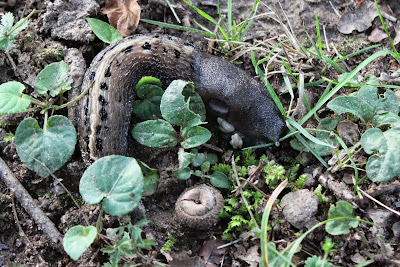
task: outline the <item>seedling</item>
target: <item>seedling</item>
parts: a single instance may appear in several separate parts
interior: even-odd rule
[[[12,46],[12,42],[18,35],[21,31],[27,28],[28,24],[28,19],[35,13],[34,9],[28,16],[22,19],[15,24],[14,23],[14,17],[12,13],[8,12],[4,15],[3,15],[1,19],[0,32],[0,49],[6,52],[10,51],[9,50]]]
[[[211,175],[204,174],[200,171],[195,172],[190,169],[189,165],[194,163],[194,165],[202,166],[203,170],[207,170],[207,164],[203,165],[205,157],[199,155],[197,151],[195,153],[187,152],[184,149],[191,149],[199,146],[207,142],[211,137],[211,133],[205,128],[199,125],[205,124],[205,107],[200,96],[195,92],[193,84],[180,80],[173,81],[164,92],[160,80],[152,77],[143,77],[136,86],[137,96],[142,99],[134,102],[133,111],[136,117],[147,120],[139,123],[135,125],[132,131],[132,135],[135,140],[141,144],[152,147],[175,147],[179,142],[180,146],[178,153],[179,169],[174,172],[175,176],[180,179],[186,180],[193,174],[201,177],[210,179],[211,184],[217,187],[224,188],[229,188],[230,186],[228,179],[223,173],[215,172]],[[175,130],[174,126],[179,127],[179,133]]]
[[[27,118],[20,123],[15,134],[15,142],[17,146],[17,152],[22,162],[30,169],[34,171],[42,177],[46,177],[63,166],[68,160],[74,152],[77,137],[75,129],[70,121],[65,116],[55,115],[48,118],[48,111],[61,109],[76,101],[72,101],[59,106],[53,104],[49,99],[51,97],[61,96],[65,91],[70,90],[72,81],[68,76],[68,65],[62,61],[49,65],[38,74],[35,81],[35,89],[38,94],[42,96],[45,100],[41,101],[23,93],[25,86],[18,82],[12,81],[0,85],[0,114],[9,114],[29,112],[41,109],[44,114],[44,119],[43,128],[40,127],[38,121],[34,118]],[[37,105],[36,107],[28,108],[31,104]]]

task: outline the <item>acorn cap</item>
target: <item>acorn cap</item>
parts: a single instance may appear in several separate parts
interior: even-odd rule
[[[176,211],[177,217],[182,223],[191,228],[206,229],[216,225],[219,219],[219,211],[223,208],[224,204],[224,200],[221,194],[218,190],[213,187],[203,184],[186,189],[182,194],[181,194],[176,203]]]

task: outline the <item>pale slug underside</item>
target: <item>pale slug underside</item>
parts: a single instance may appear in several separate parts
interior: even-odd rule
[[[178,38],[156,34],[131,36],[112,44],[100,52],[93,60],[85,75],[82,87],[82,92],[94,81],[93,86],[80,102],[80,119],[78,128],[82,155],[86,161],[95,160],[101,157],[114,154],[127,155],[128,139],[128,130],[130,124],[132,105],[135,98],[134,87],[142,76],[151,76],[159,78],[166,86],[174,79],[193,81],[196,89],[207,106],[207,116],[221,117],[234,126],[236,130],[244,136],[248,144],[264,143],[270,141],[276,142],[284,129],[285,125],[281,115],[276,106],[269,96],[264,93],[264,87],[244,71],[225,60],[202,53],[188,43]]]

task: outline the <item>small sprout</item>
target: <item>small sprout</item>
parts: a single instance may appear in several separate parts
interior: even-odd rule
[[[176,203],[176,213],[179,220],[188,227],[202,229],[206,229],[213,226],[218,222],[219,218],[219,211],[223,208],[224,204],[224,200],[220,192],[216,189],[207,185],[201,184],[203,185],[196,186],[189,188],[182,193],[178,199]]]

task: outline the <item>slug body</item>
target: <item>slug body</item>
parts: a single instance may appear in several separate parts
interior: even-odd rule
[[[134,89],[137,82],[144,76],[152,76],[160,79],[167,87],[172,80],[181,79],[193,82],[196,90],[202,98],[207,108],[207,115],[212,118],[219,117],[233,125],[236,131],[243,135],[247,144],[253,144],[271,142],[277,142],[285,127],[283,119],[274,102],[268,95],[264,94],[265,88],[244,71],[225,60],[202,53],[190,44],[178,38],[157,34],[148,34],[131,36],[112,44],[100,52],[93,60],[85,75],[82,87],[82,91],[86,89],[94,82],[92,86],[80,103],[80,120],[78,128],[82,153],[85,160],[95,160],[101,157],[114,154],[127,155],[129,125],[132,112],[132,104],[135,99]]]

